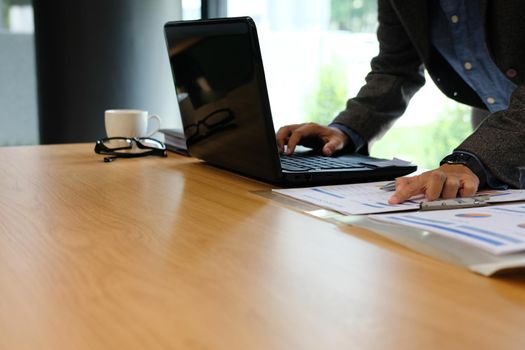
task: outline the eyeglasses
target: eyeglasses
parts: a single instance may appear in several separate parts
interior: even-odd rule
[[[167,156],[165,144],[155,139],[149,138],[136,138],[114,137],[97,140],[94,150],[97,154],[107,155],[109,156],[104,158],[104,162],[111,162],[118,158],[131,158],[142,157],[151,155],[165,157]]]

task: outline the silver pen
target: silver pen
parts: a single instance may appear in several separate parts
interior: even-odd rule
[[[480,207],[489,205],[488,201],[490,198],[490,196],[477,196],[473,197],[460,197],[451,199],[435,200],[436,201],[422,202],[420,204],[420,210],[424,211],[431,210],[457,209],[464,208],[469,208]]]
[[[391,181],[380,187],[381,190],[388,191],[395,191],[396,187],[396,183],[395,181]]]

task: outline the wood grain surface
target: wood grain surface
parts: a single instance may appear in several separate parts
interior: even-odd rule
[[[525,278],[519,275],[489,279],[410,251],[367,231],[333,224],[311,217],[253,193],[271,187],[212,167],[192,159],[170,154],[168,158],[127,159],[105,164],[93,151],[92,144],[0,148],[0,349],[326,349],[523,349],[525,345]]]

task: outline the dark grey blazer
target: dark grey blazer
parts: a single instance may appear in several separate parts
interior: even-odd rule
[[[423,67],[427,69],[430,76],[445,95],[459,102],[480,108],[486,109],[479,97],[458,75],[430,43],[430,0],[378,0],[379,24],[377,35],[380,43],[380,51],[378,56],[372,59],[371,65],[372,71],[366,76],[366,83],[361,89],[356,97],[349,100],[346,109],[335,118],[334,122],[345,124],[356,131],[370,143],[383,135],[397,118],[404,112],[410,99],[424,83]],[[519,87],[512,96],[509,109],[491,114],[457,149],[471,152],[477,155],[488,168],[498,179],[515,187],[525,187],[525,181],[520,181],[521,167],[525,173],[525,0],[481,0],[488,48],[495,62],[502,72]]]

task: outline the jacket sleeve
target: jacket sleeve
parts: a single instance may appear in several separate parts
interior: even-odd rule
[[[492,174],[499,180],[516,188],[525,188],[525,86],[521,85],[515,90],[511,98],[509,109],[496,112],[488,116],[485,120],[465,141],[460,144],[456,150],[461,151],[466,151],[475,154]]]
[[[367,143],[363,149],[362,153],[368,154],[368,146],[386,132],[397,118],[403,114],[410,99],[425,83],[422,61],[419,57],[397,15],[388,0],[378,0],[378,14],[379,26],[377,32],[380,48],[379,55],[371,60],[371,71],[366,78],[366,84],[361,88],[356,97],[347,101],[346,108],[332,122],[345,125],[358,133]]]

